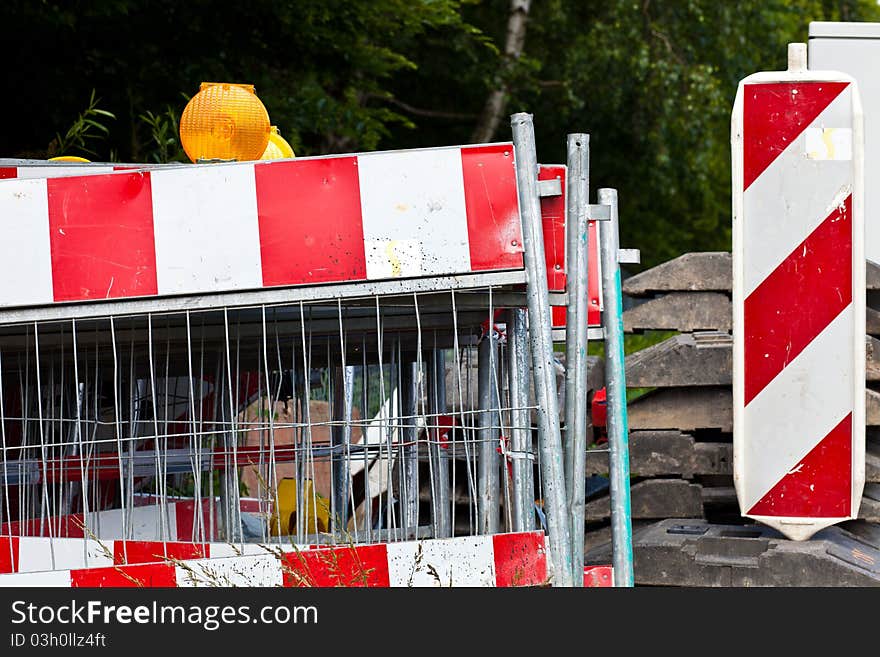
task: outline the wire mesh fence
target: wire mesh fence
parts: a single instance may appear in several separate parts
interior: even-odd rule
[[[34,322],[0,327],[0,437],[2,441],[1,534],[17,536],[79,536],[133,540],[328,543],[360,543],[531,530],[540,522],[541,478],[532,438],[532,415],[523,294],[511,288],[489,286],[462,290],[255,305]]]

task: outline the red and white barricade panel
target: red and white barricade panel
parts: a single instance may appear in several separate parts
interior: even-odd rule
[[[50,570],[77,570],[116,565],[150,563],[171,559],[200,559],[263,554],[278,547],[252,543],[233,544],[213,542],[209,543],[145,540],[103,540],[79,538],[55,538],[24,536],[0,536],[0,574],[40,572]],[[311,549],[307,544],[298,549]]]
[[[567,279],[566,264],[566,232],[565,227],[567,218],[565,190],[566,186],[566,165],[540,165],[538,180],[560,180],[562,194],[555,196],[549,196],[541,198],[541,208],[548,286],[550,292],[565,292]],[[590,221],[588,225],[588,327],[601,327],[601,312],[602,304],[600,278],[601,273],[598,240],[599,222]],[[553,305],[552,310],[552,329],[564,331],[566,325],[566,305]]]
[[[129,166],[116,166],[111,164],[71,163],[64,164],[47,162],[38,164],[34,163],[21,164],[14,166],[7,166],[0,161],[0,180],[45,178],[105,174],[120,170],[133,168]]]
[[[857,515],[864,484],[865,284],[862,197],[863,134],[861,105],[854,79],[842,74],[793,69],[786,72],[757,73],[740,82],[732,116],[733,176],[734,458],[735,482],[741,513],[774,527],[793,540],[804,540],[822,528]]]
[[[0,159],[0,183],[5,181],[29,179],[41,179],[65,177],[100,175],[122,171],[147,170],[162,168],[179,167],[177,163],[165,164],[152,163],[148,164],[121,164],[101,162],[63,162],[47,160],[14,160]]]
[[[155,497],[137,495],[134,506],[127,510],[119,508],[91,511],[86,519],[81,513],[7,522],[0,525],[0,536],[31,537],[47,540],[51,537],[80,539],[90,537],[102,540],[113,540],[127,535],[131,540],[146,541],[160,540],[163,531],[168,540],[190,542],[205,537],[209,539],[218,533],[219,529],[213,519],[220,518],[220,503],[218,498],[214,498],[214,508],[212,513],[210,498],[203,498],[198,502],[192,499],[171,499],[163,506],[158,504]],[[271,510],[266,504],[252,498],[244,498],[239,501],[240,511],[244,514],[268,514]]]
[[[178,166],[81,176],[6,180],[0,186],[0,216],[4,216],[4,258],[0,259],[0,307],[49,306],[63,302],[111,300],[258,290],[276,287],[463,275],[523,270],[523,252],[512,144],[495,144],[244,163]]]
[[[548,583],[551,573],[547,542],[543,531],[355,546],[302,549],[290,545],[252,546],[247,550],[259,549],[261,553],[215,558],[186,558],[202,554],[203,545],[190,555],[178,544],[173,547],[176,557],[167,546],[175,544],[156,543],[137,545],[128,541],[129,563],[121,562],[121,548],[115,544],[106,556],[107,566],[22,572],[20,555],[15,574],[0,575],[0,586],[109,587],[259,586],[447,587],[496,587],[541,586]],[[131,563],[132,555],[151,558],[153,562]],[[68,548],[71,553],[91,549],[82,544]],[[152,555],[165,554],[168,549],[168,557],[159,561]],[[7,554],[13,546],[0,544]],[[239,546],[224,546],[227,553]],[[216,554],[216,546],[205,548]]]

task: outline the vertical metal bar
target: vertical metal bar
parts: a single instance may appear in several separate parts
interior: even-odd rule
[[[332,414],[331,437],[333,450],[331,464],[334,482],[332,506],[333,514],[333,532],[341,537],[348,524],[348,515],[350,479],[350,457],[351,425],[353,402],[354,367],[344,365],[344,353],[343,357],[343,365],[332,367]]]
[[[527,344],[526,310],[516,308],[510,310],[508,332],[508,352],[512,425],[511,432],[511,451],[512,462],[514,531],[532,531],[534,527],[534,479],[530,409],[527,408],[529,399],[529,370]]]
[[[500,415],[497,410],[499,406],[497,395],[498,386],[496,378],[495,363],[498,356],[498,344],[490,314],[490,326],[487,334],[481,341],[478,349],[478,424],[479,428],[478,469],[478,493],[479,497],[478,516],[478,534],[493,534],[499,532],[500,522],[500,491],[498,442],[500,422]]]
[[[156,497],[160,509],[159,518],[159,538],[163,543],[163,550],[167,557],[167,547],[164,543],[169,540],[167,524],[167,518],[164,512],[162,501],[166,496],[165,488],[166,482],[163,476],[162,467],[162,457],[163,453],[161,449],[158,413],[156,395],[157,395],[155,371],[152,314],[147,314],[147,338],[150,394],[153,426],[153,433],[154,453],[156,461]],[[76,343],[75,320],[73,324],[74,338],[74,353],[76,354]],[[79,406],[77,412],[77,421],[79,424]],[[78,370],[75,369],[76,378],[79,379]],[[76,355],[74,355],[74,363],[76,369]],[[85,477],[83,473],[83,480],[85,483]]]
[[[462,417],[467,417],[465,408],[473,408],[473,400],[470,394],[470,347],[465,347],[464,366],[468,375],[462,380],[462,347],[460,343],[457,306],[455,290],[451,290],[450,295],[453,325],[453,351],[455,363],[454,395],[453,404],[457,401],[458,411]],[[452,440],[450,447],[454,456],[452,462],[453,499],[451,524],[454,535],[456,526],[455,517],[456,512],[455,499],[456,467],[457,443],[460,442],[464,455],[465,474],[467,483],[468,515],[468,529],[469,533],[475,533],[476,525],[474,509],[474,502],[477,498],[476,477],[470,445],[472,441],[473,433],[470,423],[466,421],[461,441]]]
[[[448,449],[444,449],[440,444],[439,440],[441,429],[439,425],[440,416],[447,413],[447,405],[445,351],[434,347],[431,352],[428,380],[429,424],[434,426],[429,430],[430,442],[430,458],[434,465],[433,476],[432,517],[436,539],[452,536],[451,529],[450,486]]]
[[[370,474],[372,467],[369,450],[367,449],[369,420],[371,416],[370,409],[370,368],[367,361],[366,336],[362,340],[362,365],[360,366],[362,394],[361,405],[361,419],[362,423],[361,434],[361,441],[365,448],[362,456],[363,462],[364,484],[363,521],[366,542],[372,542],[373,519],[372,512],[372,493],[370,483]],[[364,540],[356,537],[356,540]]]
[[[566,233],[567,253],[571,259],[566,264],[568,299],[566,330],[566,459],[571,529],[573,586],[583,587],[586,435],[587,425],[587,381],[588,247],[589,161],[589,134],[568,134],[567,183],[567,210]]]
[[[532,116],[526,113],[518,113],[511,116],[511,121],[516,160],[516,171],[523,235],[524,258],[528,282],[526,291],[529,317],[529,329],[537,409],[541,463],[543,468],[544,500],[553,569],[553,585],[570,587],[572,583],[570,525],[566,511],[567,500],[554,368],[549,297],[544,259],[544,247],[537,182],[538,169]]]
[[[122,511],[121,517],[122,531],[122,538],[130,540],[127,509],[131,501],[125,498],[123,462],[122,457],[122,446],[121,429],[119,413],[119,383],[118,379],[119,368],[114,318],[111,314],[109,318],[110,322],[111,341],[113,354],[113,394],[115,434],[118,463],[118,470]],[[127,546],[124,541],[123,546],[124,563],[128,563],[127,554]]]
[[[0,447],[2,447],[3,484],[4,488],[3,501],[3,508],[5,512],[4,518],[6,522],[12,522],[10,494],[10,490],[8,475],[10,465],[8,456],[6,436],[6,421],[4,403],[5,393],[6,389],[3,383],[2,373],[3,367],[2,360],[0,360]],[[14,558],[15,558],[13,541],[8,540],[7,543],[10,554],[10,559],[9,563],[15,563]],[[0,355],[2,355],[2,349],[0,349]]]
[[[191,471],[193,475],[194,501],[194,520],[192,536],[182,538],[178,535],[177,540],[196,541],[205,541],[205,527],[201,495],[202,491],[201,476],[201,469],[195,461],[198,460],[198,446],[197,441],[198,433],[196,415],[195,393],[193,385],[195,375],[193,371],[192,336],[190,313],[188,309],[185,313],[186,324],[187,356],[187,376],[190,426],[189,431],[190,454],[191,460]]]
[[[219,477],[219,507],[222,512],[220,523],[220,534],[223,540],[231,543],[235,541],[232,537],[233,516],[230,496],[233,487],[229,485],[232,472],[232,463],[230,459],[231,448],[229,442],[229,422],[227,418],[226,385],[226,372],[222,354],[218,363],[218,372],[214,387],[215,393],[215,433],[219,430],[223,460]]]
[[[622,313],[622,296],[618,257],[618,213],[617,190],[604,188],[598,191],[599,203],[610,206],[611,221],[601,227],[599,240],[604,301],[603,323],[606,351],[607,432],[610,451],[609,466],[610,481],[613,567],[615,586],[630,587],[634,584],[629,469],[628,433]]]
[[[343,417],[345,423],[343,427],[343,438],[344,490],[343,505],[339,508],[342,513],[342,529],[346,530],[348,526],[349,516],[354,511],[351,484],[351,461],[352,425],[354,402],[355,367],[347,364],[344,367],[344,373],[342,394],[343,398]],[[343,353],[343,363],[345,357]]]
[[[581,308],[577,301],[580,290],[577,266],[577,257],[575,253],[580,217],[584,212],[588,196],[582,192],[581,177],[586,182],[582,168],[581,145],[575,146],[573,138],[579,136],[585,139],[586,135],[575,135],[569,134],[567,142],[566,199],[565,242],[565,260],[566,290],[567,296],[565,342],[565,407],[564,412],[565,428],[564,432],[565,478],[568,487],[567,491],[571,497],[572,474],[574,453],[573,448],[573,440],[575,433],[575,411],[576,405],[575,384],[577,365],[579,358],[577,350],[577,329],[582,322],[579,316]]]
[[[403,474],[402,521],[405,536],[416,537],[419,520],[419,483],[418,460],[418,429],[416,421],[418,397],[417,393],[418,381],[417,363],[403,357],[400,364],[401,370],[400,390],[401,394],[401,411],[400,416],[402,429],[402,470]]]

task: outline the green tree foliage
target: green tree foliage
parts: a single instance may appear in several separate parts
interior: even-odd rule
[[[109,133],[92,126],[88,149],[126,161],[181,159],[174,137],[179,112],[202,80],[254,83],[272,118],[299,155],[468,143],[491,90],[505,89],[508,113],[527,110],[535,115],[541,161],[563,161],[566,132],[590,132],[592,150],[592,187],[615,187],[620,191],[624,245],[641,248],[646,266],[686,251],[729,248],[729,114],[738,81],[754,71],[784,68],[787,42],[805,41],[811,20],[880,20],[875,0],[532,0],[529,4],[524,49],[515,62],[503,60],[511,0],[187,0],[6,0],[0,4],[0,40],[4,45],[6,92],[0,107],[0,156],[47,157],[54,135],[63,135],[82,113],[93,89],[114,120],[97,120]],[[505,118],[493,139],[510,139]]]
[[[546,162],[564,161],[566,132],[588,132],[591,136],[591,188],[616,187],[620,192],[622,244],[641,248],[644,267],[692,250],[730,249],[730,113],[739,80],[755,71],[785,69],[787,42],[806,41],[810,20],[880,20],[877,3],[872,0],[833,2],[817,0],[584,0],[547,0],[532,3],[524,56],[511,71],[509,111],[529,111],[535,115],[539,160]],[[439,56],[448,46],[436,40],[417,73],[405,73],[395,91],[396,98],[436,110],[478,111],[486,90],[497,84],[498,61],[460,53],[455,67]],[[414,147],[444,139],[467,141],[473,122],[420,118],[421,134],[394,130],[395,139]],[[501,44],[508,0],[495,0],[465,7],[464,16]],[[496,139],[509,139],[505,121]]]
[[[408,53],[417,53],[419,40],[424,32],[470,34],[479,41],[479,33],[462,21],[458,0],[251,0],[242,3],[219,0],[6,0],[0,4],[0,40],[3,44],[7,100],[0,107],[0,119],[6,128],[0,136],[3,155],[45,155],[47,136],[66,128],[94,87],[108,109],[120,119],[106,145],[118,150],[122,158],[140,161],[153,144],[153,125],[140,119],[146,112],[161,113],[167,104],[182,109],[181,94],[194,95],[202,81],[234,81],[254,84],[271,117],[298,153],[307,154],[378,148],[393,124],[411,125],[406,116],[375,100],[387,96],[389,79],[402,70],[418,67]]]

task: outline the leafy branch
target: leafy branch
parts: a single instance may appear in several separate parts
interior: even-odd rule
[[[109,119],[116,120],[115,114],[99,107],[100,99],[96,97],[96,91],[92,89],[88,105],[84,111],[80,113],[64,135],[57,133],[49,147],[50,155],[70,155],[74,150],[94,156],[99,154],[90,146],[109,137],[109,129],[104,123]]]

